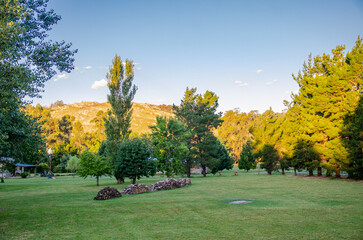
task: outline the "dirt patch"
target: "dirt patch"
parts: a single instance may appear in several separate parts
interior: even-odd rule
[[[237,201],[232,201],[228,203],[230,204],[246,204],[253,203],[253,201],[243,200],[235,200]]]

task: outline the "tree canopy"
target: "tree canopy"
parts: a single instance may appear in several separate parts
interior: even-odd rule
[[[136,184],[136,179],[139,179],[144,176],[147,177],[154,175],[156,173],[153,160],[151,158],[151,153],[148,145],[145,141],[135,138],[130,140],[126,140],[121,143],[120,144],[116,162],[116,166],[115,168],[119,175],[130,178],[132,180],[132,184]]]
[[[88,151],[85,151],[81,154],[80,159],[81,159],[79,167],[77,172],[79,176],[86,178],[89,176],[95,176],[97,180],[97,186],[99,186],[99,177],[110,174],[112,169],[108,161],[105,160],[100,156],[94,153],[92,153]]]
[[[27,115],[23,110],[23,107],[26,102],[25,98],[39,97],[41,92],[43,91],[44,83],[52,78],[58,71],[63,72],[69,72],[73,69],[74,55],[78,50],[71,50],[71,44],[63,42],[56,42],[49,40],[47,32],[51,30],[51,27],[60,20],[60,16],[55,14],[54,10],[47,10],[46,6],[48,1],[44,0],[25,0],[23,1],[16,0],[12,1],[1,1],[0,6],[0,108],[1,109],[0,116],[0,148],[0,156],[12,157],[23,162],[30,162],[34,159],[38,159],[45,154],[44,142],[40,135],[41,131],[36,119]]]
[[[175,174],[177,175],[185,172],[183,167],[183,163],[184,159],[188,156],[188,151],[187,142],[190,135],[185,126],[184,123],[176,119],[168,119],[164,117],[156,117],[156,123],[154,126],[150,126],[152,132],[151,135],[151,141],[153,148],[153,157],[157,158],[158,167],[159,171],[163,172],[169,177]]]
[[[222,113],[217,113],[218,101],[218,96],[214,93],[210,91],[206,91],[204,94],[196,94],[196,88],[187,88],[184,97],[181,102],[180,106],[173,106],[176,115],[186,126],[191,135],[188,141],[189,155],[186,159],[185,163],[188,177],[190,177],[190,169],[194,162],[198,162],[201,166],[203,170],[203,176],[206,177],[206,168],[208,167],[212,169],[216,165],[215,152],[215,139],[213,131],[224,121],[220,119]]]

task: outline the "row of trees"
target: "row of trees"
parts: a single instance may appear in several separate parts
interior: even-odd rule
[[[95,118],[90,121],[93,123],[93,132],[85,132],[82,124],[80,121],[76,121],[74,117],[67,114],[60,119],[56,119],[51,116],[51,109],[43,107],[39,105],[35,106],[27,105],[25,109],[26,113],[37,119],[37,124],[41,125],[41,130],[40,134],[45,142],[47,147],[53,149],[53,157],[52,155],[53,166],[57,166],[57,169],[64,171],[67,162],[70,156],[78,156],[86,149],[94,153],[98,152],[99,147],[106,138],[104,131],[104,122],[103,117],[107,115],[102,111],[98,112]],[[39,159],[32,159],[32,161],[39,161]]]
[[[220,117],[222,113],[215,113],[218,106],[218,98],[214,93],[207,91],[204,95],[196,94],[196,89],[187,89],[183,100],[180,106],[173,106],[176,116],[175,118],[157,117],[155,125],[150,127],[152,133],[141,138],[130,139],[131,130],[130,125],[132,114],[132,101],[138,88],[132,83],[134,75],[132,61],[126,60],[124,65],[119,56],[115,57],[107,75],[109,92],[108,98],[111,108],[104,119],[106,138],[99,149],[98,155],[103,157],[111,167],[111,171],[118,183],[122,183],[126,177],[131,178],[133,183],[142,176],[152,176],[157,170],[169,176],[187,173],[189,177],[191,167],[199,163],[206,177],[207,167],[214,173],[220,170],[232,168],[232,160],[227,150],[212,133],[221,123]]]
[[[317,169],[318,175],[322,175],[322,168],[326,169],[328,177],[334,172],[338,178],[341,170],[347,171],[350,178],[363,179],[362,122],[363,51],[362,40],[359,36],[355,45],[351,51],[346,54],[344,52],[345,46],[339,46],[332,50],[332,55],[326,54],[312,58],[311,56],[298,74],[292,76],[299,85],[299,93],[291,95],[291,101],[284,102],[288,110],[282,114],[269,110],[260,115],[255,112],[251,112],[247,114],[236,111],[228,111],[223,118],[224,122],[218,131],[219,136],[232,151],[235,157],[240,156],[240,166],[245,165],[245,159],[250,159],[251,155],[247,154],[245,149],[251,149],[253,158],[260,160],[269,173],[274,170],[279,168],[283,171],[289,167],[299,170],[307,169],[310,175]]]
[[[279,167],[283,171],[288,167],[292,167],[296,170],[307,168],[311,175],[316,168],[321,175],[321,169],[326,168],[328,176],[334,171],[339,178],[341,170],[348,171],[349,177],[363,179],[362,142],[362,116],[363,54],[362,39],[359,37],[353,49],[345,54],[343,45],[332,50],[332,55],[326,54],[309,59],[298,74],[293,76],[300,88],[299,93],[291,95],[292,99],[285,102],[287,110],[284,114],[274,113],[271,109],[262,114],[251,112],[247,114],[236,111],[229,111],[222,117],[221,113],[217,113],[218,98],[213,92],[207,91],[203,94],[197,94],[195,88],[187,89],[179,107],[173,106],[176,118],[170,119],[158,118],[155,126],[151,128],[152,133],[144,139],[130,140],[130,122],[132,114],[132,101],[138,88],[132,84],[134,74],[132,61],[126,60],[125,67],[117,55],[107,76],[110,93],[108,100],[112,107],[105,117],[102,113],[94,120],[98,133],[84,133],[81,124],[68,115],[59,120],[52,119],[48,111],[39,106],[25,108],[28,99],[40,96],[45,82],[51,79],[58,72],[70,72],[73,68],[74,55],[78,50],[72,50],[70,43],[50,41],[47,37],[47,33],[61,18],[52,11],[46,9],[47,0],[13,0],[0,5],[0,120],[0,156],[9,157],[25,163],[34,163],[45,160],[46,147],[54,147],[57,164],[62,164],[61,158],[70,153],[77,155],[86,148],[91,152],[97,152],[100,160],[109,162],[111,171],[121,183],[126,176],[126,157],[119,152],[124,143],[127,147],[136,146],[141,149],[146,145],[149,152],[148,162],[152,162],[152,156],[156,157],[155,163],[158,170],[165,172],[168,176],[185,172],[189,177],[191,167],[196,164],[201,165],[204,177],[209,167],[214,172],[231,166],[231,158],[226,148],[228,147],[235,162],[240,159],[250,159],[250,155],[240,157],[243,150],[251,148],[253,158],[260,160],[269,173]],[[148,171],[152,174],[154,164],[149,164]],[[213,133],[218,128],[220,142]],[[107,139],[102,138],[103,126]]]

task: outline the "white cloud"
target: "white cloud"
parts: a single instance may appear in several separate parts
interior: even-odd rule
[[[77,70],[75,71],[79,70],[79,67],[75,67],[74,70]]]
[[[83,68],[86,69],[88,70],[92,68],[92,66],[87,66]]]
[[[258,74],[262,73],[264,70],[262,69],[257,69],[256,72]]]
[[[107,81],[104,79],[100,79],[102,80],[96,81],[94,82],[91,87],[92,89],[96,89],[101,88],[107,86]]]
[[[68,76],[65,74],[59,74],[59,76],[58,74],[54,80],[54,82],[56,82],[62,79],[68,79]]]
[[[273,81],[266,82],[265,84],[267,85],[271,85],[275,83],[276,81],[277,83],[277,80],[273,80]]]
[[[134,67],[135,66],[140,64],[141,63],[135,62],[133,62]],[[126,66],[126,61],[123,61],[122,64],[124,66]]]
[[[241,81],[235,80],[237,81],[234,81],[235,84],[241,87],[244,87],[248,85],[248,83],[244,83]]]
[[[138,67],[135,69],[141,71],[143,69],[140,67]]]

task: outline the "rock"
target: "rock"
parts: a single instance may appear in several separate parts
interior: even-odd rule
[[[153,191],[167,190],[177,188],[183,187],[191,184],[191,182],[189,178],[181,178],[177,179],[168,179],[161,181],[157,182],[149,187]]]
[[[117,189],[113,188],[106,186],[108,187],[106,187],[98,192],[97,196],[93,199],[95,200],[105,200],[118,197],[121,197],[122,195]]]
[[[143,184],[131,184],[122,191],[122,194],[136,194],[141,193],[150,192],[151,190],[147,185]]]
[[[186,185],[191,185],[191,180],[188,178],[180,178],[176,180],[180,183],[181,187],[188,186]]]

